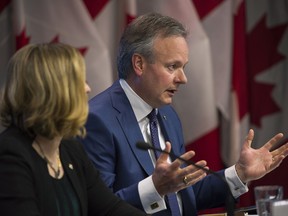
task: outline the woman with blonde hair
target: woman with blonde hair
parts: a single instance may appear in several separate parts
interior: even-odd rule
[[[44,44],[28,45],[16,52],[8,64],[6,83],[1,95],[0,116],[2,124],[8,128],[0,134],[0,205],[1,215],[17,216],[36,215],[58,216],[115,215],[145,215],[144,213],[129,205],[118,198],[107,188],[100,178],[99,172],[94,168],[80,144],[72,137],[79,136],[85,136],[85,130],[84,125],[86,121],[88,112],[87,93],[91,89],[86,83],[84,59],[76,49],[68,45],[57,43],[55,44]]]

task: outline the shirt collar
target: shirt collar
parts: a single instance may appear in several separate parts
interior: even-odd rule
[[[120,84],[124,91],[131,105],[135,115],[138,122],[142,120],[144,118],[151,112],[153,108],[148,104],[138,95],[134,92],[134,91],[124,79],[120,79]]]

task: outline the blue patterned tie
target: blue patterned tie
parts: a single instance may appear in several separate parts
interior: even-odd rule
[[[152,144],[153,144],[155,148],[161,149],[158,133],[157,122],[157,114],[155,109],[154,108],[148,116],[149,120],[150,131]],[[174,193],[167,195],[167,197],[172,216],[180,216],[180,211],[176,195],[177,194]],[[162,152],[156,151],[154,151],[156,157],[156,161]]]

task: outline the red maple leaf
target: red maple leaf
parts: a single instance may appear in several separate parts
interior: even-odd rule
[[[192,0],[193,3],[197,11],[198,15],[201,20],[205,17],[212,11],[221,4],[224,0],[211,0],[207,1],[199,0]]]
[[[1,0],[0,3],[0,13],[1,13],[3,9],[4,11],[4,7],[5,9],[11,2],[11,0]]]
[[[80,47],[82,48],[77,48],[80,53],[84,56],[88,48],[86,47]],[[59,35],[56,35],[51,41],[50,43],[59,43],[60,39],[59,41]]]
[[[57,35],[49,42],[52,43],[59,43],[59,35]]]
[[[126,25],[127,25],[135,19],[135,16],[132,15],[128,13],[126,13]]]
[[[256,80],[256,76],[282,60],[286,57],[279,53],[277,49],[280,41],[285,30],[286,30],[287,24],[279,25],[275,27],[268,28],[266,25],[266,15],[262,17],[262,18],[253,30],[247,36],[247,58],[248,74],[250,78],[249,84],[250,99],[249,103],[250,107],[251,118],[251,122],[257,126],[261,127],[261,117],[280,111],[280,107],[276,104],[272,97],[272,92],[275,86],[272,84],[261,83]]]
[[[16,36],[16,50],[17,50],[28,44],[29,44],[30,40],[31,37],[27,37],[26,34],[26,29],[24,28],[20,34]],[[86,47],[79,47],[81,48],[77,48],[82,55],[84,56],[88,48]],[[59,41],[59,35],[57,35],[49,42],[52,43],[59,43],[60,39]]]
[[[77,48],[82,55],[84,56],[88,48],[87,47],[83,47],[81,48]]]
[[[104,7],[109,1],[110,0],[83,0],[83,2],[85,5],[89,13],[93,20],[98,14],[99,14]]]
[[[20,34],[16,36],[16,50],[17,50],[23,47],[28,44],[29,44],[30,40],[30,37],[27,37],[26,32],[26,28],[24,28]]]

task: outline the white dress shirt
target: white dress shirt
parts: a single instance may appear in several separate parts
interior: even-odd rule
[[[154,109],[149,105],[133,91],[126,81],[120,78],[120,84],[124,91],[131,105],[139,125],[141,131],[143,135],[145,142],[151,143],[150,136],[149,120],[146,116]],[[152,214],[167,208],[165,202],[164,198],[159,195],[154,185],[152,179],[152,175],[140,181],[138,185],[138,190],[142,205],[147,214]],[[228,183],[234,197],[236,198],[248,191],[248,187],[240,180],[236,172],[235,165],[230,167],[225,170],[225,177]],[[165,140],[158,123],[158,130],[161,148],[164,149],[165,147]],[[155,156],[153,151],[149,150],[150,157],[155,167]],[[179,194],[177,194],[180,211],[182,211],[181,198]],[[169,157],[169,162],[171,162],[170,159]]]

